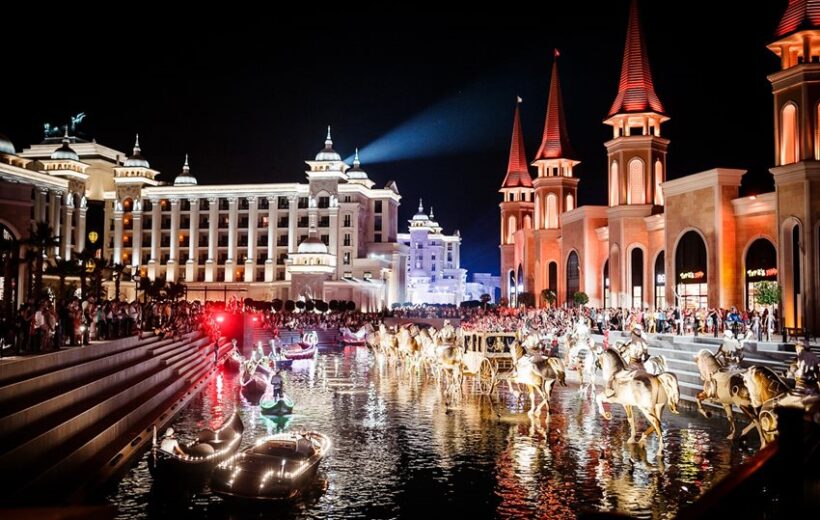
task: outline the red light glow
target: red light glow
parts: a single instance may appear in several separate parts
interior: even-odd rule
[[[223,315],[219,315],[216,317],[216,321],[219,323],[222,323],[224,321],[224,317]]]

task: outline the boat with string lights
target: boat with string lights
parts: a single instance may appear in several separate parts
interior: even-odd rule
[[[326,435],[312,431],[305,433],[282,433],[261,439],[253,446],[218,465],[214,471],[210,486],[215,493],[227,499],[254,501],[285,500],[297,498],[314,482],[320,461],[330,452],[332,442]]]
[[[183,454],[170,452],[160,449],[155,437],[151,454],[149,458],[149,469],[153,476],[158,477],[170,475],[209,474],[216,465],[224,461],[236,453],[239,448],[244,430],[244,425],[237,411],[216,430],[208,429],[201,430],[193,441],[187,444],[179,444]]]

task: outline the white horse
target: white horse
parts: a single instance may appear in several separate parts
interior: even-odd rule
[[[585,395],[587,394],[594,395],[595,384],[595,380],[597,369],[597,353],[601,350],[597,348],[590,337],[587,343],[576,342],[568,352],[568,369],[576,368],[578,371],[580,383],[579,392]]]

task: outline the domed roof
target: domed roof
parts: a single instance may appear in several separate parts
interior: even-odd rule
[[[58,160],[70,160],[79,161],[79,157],[77,153],[69,146],[70,141],[67,128],[65,134],[63,138],[61,147],[57,148],[51,155],[51,159]]]
[[[420,199],[419,203],[418,212],[414,215],[413,220],[416,221],[428,221],[429,217],[425,214],[423,208],[422,199]]]
[[[328,249],[324,242],[312,232],[309,236],[298,245],[297,251],[298,253],[315,254],[328,254]]]
[[[150,167],[149,163],[141,154],[141,149],[139,143],[139,135],[137,134],[132,156],[131,156],[125,160],[124,165],[125,167],[129,167],[136,168],[134,167],[148,168]]]
[[[15,154],[16,152],[13,144],[10,139],[6,136],[0,132],[0,154]]]
[[[360,167],[360,162],[358,152],[358,148],[356,148],[352,167],[346,171],[348,179],[355,180],[367,180],[369,179],[366,172]]]
[[[330,125],[328,126],[328,130],[324,148],[316,155],[315,160],[318,161],[341,161],[341,157],[332,147],[333,143],[331,137]]]
[[[197,181],[194,176],[190,174],[190,169],[188,159],[188,155],[186,154],[182,172],[175,178],[174,182],[174,186],[197,185]]]

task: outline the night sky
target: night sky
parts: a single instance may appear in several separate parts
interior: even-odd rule
[[[326,124],[332,124],[335,149],[347,159],[359,145],[363,166],[379,187],[396,179],[402,197],[400,233],[423,197],[447,233],[460,228],[463,237],[462,264],[470,270],[498,272],[499,202],[508,153],[515,95],[523,97],[522,122],[530,160],[541,139],[553,48],[560,48],[559,66],[570,137],[579,159],[579,204],[606,204],[605,143],[612,131],[602,123],[617,91],[628,15],[628,0],[600,2],[568,2],[539,11],[476,14],[474,7],[458,16],[401,10],[388,2],[362,12],[315,8],[309,13],[291,18],[247,11],[240,14],[214,12],[176,19],[163,14],[137,12],[110,17],[109,23],[91,25],[80,13],[19,14],[31,23],[6,24],[0,129],[20,148],[42,139],[42,123],[64,124],[73,113],[87,112],[80,130],[100,143],[130,152],[134,133],[139,131],[144,155],[169,183],[180,170],[185,152],[190,153],[192,172],[201,183],[276,182],[304,181],[304,162],[322,149]],[[720,166],[747,169],[743,195],[772,190],[773,137],[771,91],[766,75],[777,70],[779,60],[765,48],[788,1],[750,2],[682,1],[639,4],[656,90],[671,119],[661,130],[671,141],[668,158],[669,179]]]

